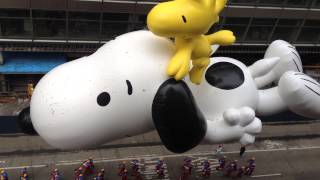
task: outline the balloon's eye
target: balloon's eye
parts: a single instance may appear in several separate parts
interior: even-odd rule
[[[132,95],[133,89],[131,82],[128,80],[126,80],[127,85],[128,89],[128,94],[131,95]]]
[[[205,77],[206,81],[211,85],[215,87],[220,89],[229,90],[234,89],[240,86],[244,83],[244,74],[242,70],[237,66],[231,63],[227,62],[219,62],[210,66],[206,72]]]
[[[110,95],[108,94],[110,93],[104,92],[103,92],[99,94],[97,98],[97,101],[98,105],[103,106],[105,106],[109,104],[111,99]]]

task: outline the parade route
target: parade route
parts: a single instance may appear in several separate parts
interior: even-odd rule
[[[94,160],[97,170],[104,168],[106,171],[106,179],[114,180],[121,179],[117,174],[119,163],[125,162],[130,173],[130,161],[135,160],[139,160],[143,179],[150,180],[156,180],[155,164],[159,159],[163,159],[165,163],[165,180],[178,180],[181,173],[181,168],[184,158],[188,157],[192,159],[193,167],[192,176],[188,178],[191,180],[204,179],[200,174],[203,167],[202,162],[207,159],[210,162],[212,171],[211,177],[205,179],[233,179],[229,177],[224,177],[214,169],[218,164],[218,158],[215,152],[217,145],[203,144],[198,146],[187,153],[179,154],[174,154],[168,151],[160,144],[156,133],[152,132],[143,135],[116,141],[105,145],[96,149],[73,151],[66,151],[56,150],[47,145],[37,136],[10,135],[0,137],[3,143],[7,143],[7,146],[1,149],[0,166],[5,169],[9,173],[10,179],[17,179],[22,168],[26,167],[30,174],[31,180],[40,180],[49,179],[50,171],[54,168],[58,168],[65,180],[73,180],[73,170],[78,167],[85,160],[91,156]],[[239,144],[234,142],[224,144],[223,154],[230,160],[238,160],[238,166],[245,165],[247,160],[254,156],[256,159],[256,169],[252,176],[248,177],[244,177],[241,179],[282,180],[314,180],[315,177],[319,177],[318,167],[320,166],[320,139],[317,135],[320,125],[317,123],[311,124],[266,126],[263,132],[254,145],[248,146],[244,158],[239,158]],[[19,142],[23,142],[27,139],[27,143],[13,144],[13,141]],[[134,180],[134,176],[129,176],[129,180]],[[282,135],[286,133],[290,134],[290,137]],[[93,176],[89,176],[85,179],[93,179]]]
[[[303,146],[299,147],[291,145],[284,142],[281,142],[281,146],[286,148],[270,148],[270,141],[267,146],[264,142],[260,142],[257,144],[259,148],[249,147],[243,159],[239,158],[238,151],[231,149],[231,147],[236,147],[236,144],[227,144],[224,152],[222,153],[229,159],[236,159],[240,164],[244,165],[246,160],[254,155],[257,160],[256,162],[257,166],[256,170],[251,177],[243,177],[243,179],[253,178],[256,179],[280,179],[293,179],[297,176],[312,180],[313,177],[311,173],[316,173],[316,169],[312,169],[320,165],[317,161],[313,161],[320,153],[320,146]],[[155,154],[118,158],[93,157],[97,169],[101,168],[105,168],[107,173],[106,174],[107,179],[122,179],[116,175],[117,169],[117,165],[122,162],[126,162],[128,165],[127,169],[130,169],[130,161],[136,159],[140,161],[141,165],[141,172],[144,178],[150,180],[157,179],[156,173],[154,170],[156,162],[160,159],[164,159],[165,163],[165,180],[178,179],[180,172],[180,168],[184,158],[188,157],[192,159],[194,170],[191,179],[203,179],[200,174],[202,167],[202,163],[205,159],[209,160],[212,166],[212,174],[210,179],[228,179],[227,177],[223,177],[213,169],[218,165],[218,160],[214,152],[207,152],[206,151],[195,153],[175,154],[159,155]],[[9,164],[10,160],[2,160],[1,164],[9,173],[10,177],[17,177],[17,176],[22,168],[26,167],[30,172],[32,179],[47,179],[51,169],[55,167],[58,168],[65,179],[72,179],[73,175],[73,169],[80,165],[87,157],[80,155],[83,159],[65,160],[57,160],[59,155],[59,159],[65,156],[70,156],[70,154],[64,153],[66,154],[49,155],[44,159],[42,164],[36,164],[40,157],[35,156],[29,157],[23,157],[28,162],[27,158],[31,158],[32,165],[27,166],[4,166],[5,164]],[[304,163],[314,163],[314,165],[300,169]],[[163,146],[157,146],[153,148],[163,149]],[[209,148],[202,145],[204,149]],[[305,162],[302,160],[304,159],[308,160]],[[260,148],[264,145],[264,149]],[[81,152],[76,153],[81,155]],[[92,178],[91,176],[86,179]],[[16,157],[17,159],[22,157]]]

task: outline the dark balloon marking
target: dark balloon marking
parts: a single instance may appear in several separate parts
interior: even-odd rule
[[[310,80],[303,78],[299,78],[305,81],[309,82],[319,87],[320,87],[319,83],[314,82]]]
[[[234,89],[240,86],[244,83],[244,74],[242,70],[237,66],[231,63],[227,62],[219,62],[210,66],[206,72],[205,77],[206,81],[211,85],[215,87],[220,89],[229,90]]]
[[[294,75],[301,75],[305,76],[305,74],[301,73],[294,73]]]
[[[301,58],[300,57],[296,52],[292,51],[291,51],[298,59],[301,63]]]
[[[319,96],[320,96],[320,93],[315,91],[315,90],[310,87],[306,85],[304,86],[306,87],[311,91]]]
[[[109,93],[105,92],[102,92],[102,93],[98,95],[97,99],[97,103],[101,106],[105,106],[108,105],[111,99]]]
[[[300,72],[301,72],[299,68],[299,67],[294,59],[295,58],[292,59],[299,73]]]
[[[292,46],[287,46],[290,48],[296,50],[296,48]]]
[[[133,92],[133,88],[131,82],[128,80],[126,80],[126,81],[128,88],[128,93],[130,96]]]

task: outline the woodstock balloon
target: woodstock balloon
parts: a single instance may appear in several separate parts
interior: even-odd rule
[[[64,149],[76,149],[102,145],[110,141],[151,131],[156,129],[164,145],[172,152],[181,153],[191,149],[203,141],[218,143],[234,140],[238,140],[243,144],[253,143],[256,135],[261,132],[262,124],[257,115],[270,115],[286,109],[308,117],[320,117],[320,85],[310,77],[302,73],[302,67],[300,58],[295,48],[286,42],[280,40],[273,42],[267,50],[264,59],[258,61],[249,67],[237,60],[225,57],[214,57],[204,73],[204,82],[199,85],[195,85],[187,78],[180,81],[169,79],[165,73],[170,58],[174,53],[174,44],[168,39],[159,37],[148,31],[137,31],[122,35],[104,45],[92,55],[75,60],[56,67],[42,78],[35,88],[30,105],[31,122],[37,133],[47,142],[54,147]],[[277,83],[276,87],[266,88],[270,83]]]
[[[174,1],[162,2],[153,7],[147,17],[147,24],[150,31],[162,37],[173,37],[175,41],[176,52],[172,56],[166,70],[167,75],[173,77],[177,80],[180,80],[187,75],[189,71],[191,81],[196,84],[200,84],[203,78],[204,72],[210,62],[210,55],[212,52],[211,45],[215,44],[220,45],[230,45],[234,43],[236,38],[230,30],[222,30],[212,34],[206,35],[213,24],[219,21],[219,13],[223,10],[228,0],[172,0]],[[190,59],[192,59],[192,69],[190,70]]]

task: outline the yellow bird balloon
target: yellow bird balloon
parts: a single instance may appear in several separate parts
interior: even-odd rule
[[[205,70],[210,61],[209,57],[212,52],[211,45],[215,44],[220,45],[230,45],[234,43],[236,39],[232,32],[228,30],[222,30],[210,35],[205,35],[213,24],[219,21],[219,14],[226,5],[227,0],[175,0],[172,1],[160,3],[153,8],[149,13],[147,17],[147,24],[150,31],[159,36],[166,37],[171,37],[175,38],[176,52],[170,61],[167,70],[168,76],[173,76],[176,80],[180,80],[186,76],[189,73],[191,81],[196,84],[200,84]],[[193,66],[190,72],[190,58],[192,61]]]

